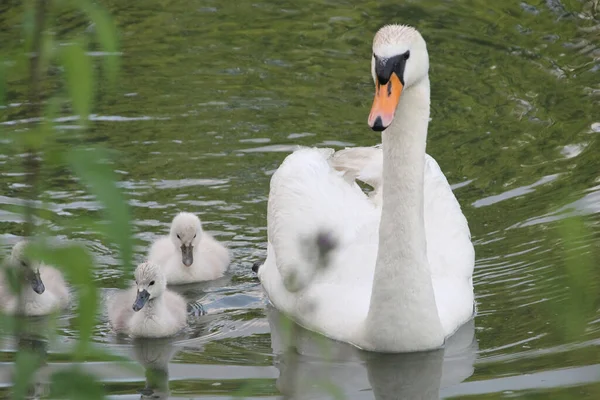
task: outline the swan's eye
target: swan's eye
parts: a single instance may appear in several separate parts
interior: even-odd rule
[[[408,60],[410,56],[410,51],[406,51],[408,52],[404,53],[404,60]]]
[[[181,238],[179,234],[175,235],[177,236],[177,238],[181,240]]]
[[[195,234],[193,238],[196,238],[197,234]]]
[[[148,284],[151,286],[155,284],[155,281],[152,281]]]

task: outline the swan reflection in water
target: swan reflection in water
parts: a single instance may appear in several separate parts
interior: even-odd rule
[[[145,381],[144,386],[139,388],[140,399],[168,399],[170,394],[169,383],[169,364],[171,360],[181,349],[172,337],[167,339],[154,339],[136,340],[131,344],[126,346],[126,354],[144,368]],[[60,362],[53,362],[48,360],[48,338],[40,335],[26,334],[17,338],[13,337],[6,338],[2,346],[4,351],[27,352],[36,356],[37,362],[37,367],[26,389],[25,398],[30,399],[37,399],[49,397],[50,391],[50,383],[54,373],[73,367],[75,364]],[[126,376],[137,381],[138,374],[132,374],[131,370],[124,369],[111,363],[101,363],[82,364],[78,365],[87,373],[92,374],[98,379],[110,382]],[[14,385],[15,373],[14,365],[6,363],[0,366],[0,384],[5,385]]]
[[[172,338],[164,339],[138,339],[133,342],[132,354],[132,358],[144,367],[145,371],[145,387],[140,392],[141,396],[140,399],[168,399],[170,394],[169,385],[169,376],[168,367],[171,360],[181,349],[181,347],[176,346]]]
[[[475,337],[474,320],[470,321],[459,329],[453,336],[448,339],[443,349],[426,352],[399,354],[386,354],[366,352],[344,343],[333,341],[298,326],[269,305],[267,309],[267,315],[271,331],[271,344],[275,359],[274,364],[280,373],[276,384],[278,389],[286,398],[301,399],[329,398],[334,395],[343,393],[344,397],[355,399],[397,400],[402,399],[440,399],[440,389],[460,383],[473,374],[478,344]]]

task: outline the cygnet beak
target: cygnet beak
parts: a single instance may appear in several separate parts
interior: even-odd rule
[[[182,255],[182,261],[184,265],[188,267],[192,265],[193,263],[193,245],[190,244],[189,246],[182,245],[181,247]]]
[[[142,309],[147,302],[150,296],[149,292],[145,289],[137,292],[137,296],[135,301],[133,305],[133,310],[137,312],[138,311]]]
[[[43,294],[45,290],[45,286],[42,281],[41,278],[39,271],[34,272],[32,271],[30,278],[30,283],[33,290],[38,294]]]

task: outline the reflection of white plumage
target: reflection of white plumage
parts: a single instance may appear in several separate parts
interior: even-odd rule
[[[373,42],[372,74],[377,88],[369,123],[374,130],[383,130],[381,148],[350,150],[337,156],[329,149],[303,148],[289,155],[272,177],[268,205],[268,240],[267,259],[258,271],[259,278],[272,303],[304,326],[330,337],[369,350],[387,352],[417,351],[440,347],[446,338],[472,317],[474,310],[472,276],[474,265],[474,251],[467,222],[447,181],[434,159],[424,153],[429,119],[429,101],[428,55],[424,40],[416,30],[407,26],[391,25],[381,28]],[[338,247],[328,256],[327,268],[319,268],[313,257],[306,257],[304,243],[324,232],[334,237]],[[365,181],[374,187],[376,194],[369,199],[349,176]],[[382,173],[377,173],[377,154],[381,154]]]
[[[283,394],[296,400],[321,398],[332,387],[337,387],[343,394],[345,398],[358,399],[394,400],[403,399],[438,400],[446,389],[458,384],[473,374],[478,347],[473,319],[466,323],[446,342],[443,349],[434,351],[393,355],[363,352],[347,344],[328,340],[321,337],[294,324],[282,323],[287,318],[272,307],[267,307],[266,311],[271,333],[271,345],[274,356],[274,365],[280,372],[276,382],[277,389]]]
[[[107,304],[109,321],[115,332],[128,334],[133,337],[164,337],[174,335],[183,329],[187,324],[187,306],[185,300],[178,294],[168,290],[164,274],[158,265],[149,263],[142,263],[136,269],[135,274],[136,284],[132,288],[120,291],[109,298]]]
[[[140,390],[141,395],[140,399],[151,399],[155,400],[168,399],[170,394],[169,385],[169,362],[181,348],[175,346],[172,337],[167,339],[154,339],[150,340],[144,339],[139,339],[134,342],[132,357],[144,367],[146,380],[144,389]]]
[[[28,241],[20,241],[13,248],[11,255],[7,261],[7,268],[21,268],[26,281],[22,283],[21,293],[22,299],[22,309],[18,310],[19,303],[18,298],[11,288],[6,280],[5,271],[0,271],[0,306],[6,314],[21,314],[31,316],[37,316],[46,315],[62,309],[66,308],[69,302],[69,291],[61,272],[55,268],[34,260],[28,260],[24,254]]]
[[[228,249],[209,234],[203,231],[200,219],[194,214],[182,212],[175,217],[172,222],[169,236],[158,239],[152,246],[148,255],[148,261],[161,265],[166,275],[168,284],[181,284],[212,280],[222,277],[230,262],[230,257]]]

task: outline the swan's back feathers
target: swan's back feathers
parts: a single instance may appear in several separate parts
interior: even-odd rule
[[[330,163],[333,168],[339,171],[343,171],[345,178],[352,181],[359,180],[371,186],[377,191],[382,185],[383,159],[383,153],[381,149],[381,145],[370,147],[360,147],[348,148],[335,152],[331,158]]]
[[[377,207],[382,207],[383,178],[383,152],[380,144],[372,147],[360,147],[348,148],[338,151],[331,157],[330,162],[331,166],[338,171],[341,171],[347,182],[355,185],[355,180],[363,182],[371,186],[373,189],[368,196]]]
[[[474,300],[472,278],[474,268],[475,254],[467,221],[455,196],[446,178],[436,161],[430,156],[425,154],[424,202],[424,216],[428,248],[427,255],[431,271],[438,312],[444,331],[451,332],[472,317]]]
[[[311,241],[320,231],[332,234],[342,247],[354,241],[361,227],[376,210],[367,200],[365,196],[356,185],[350,185],[335,171],[331,167],[328,161],[333,151],[325,151],[321,149],[303,148],[289,155],[272,177],[268,205],[268,236],[274,250],[278,270],[289,289],[297,290],[305,285],[312,279],[315,272],[314,258],[310,251]]]

